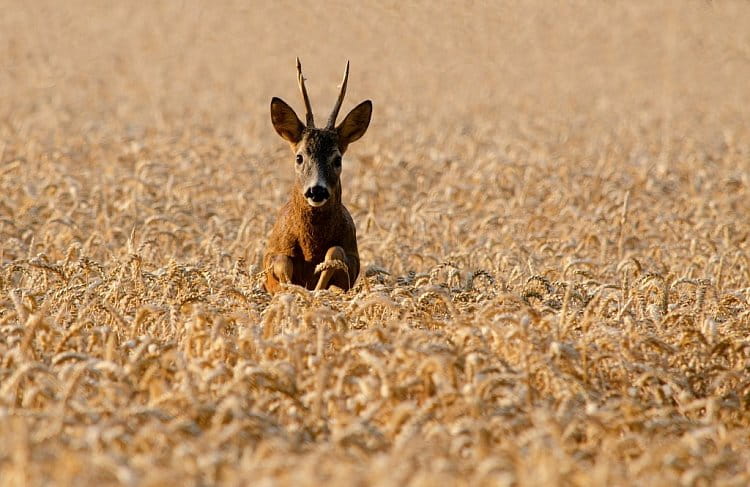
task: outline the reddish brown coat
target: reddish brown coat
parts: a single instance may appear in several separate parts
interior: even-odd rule
[[[313,208],[306,203],[299,187],[295,185],[289,200],[280,210],[270,236],[264,262],[264,269],[270,269],[272,265],[271,259],[276,255],[285,255],[292,258],[293,268],[292,283],[310,289],[314,289],[318,280],[315,271],[316,266],[324,261],[327,252],[331,247],[338,246],[342,247],[346,255],[345,263],[349,270],[349,281],[353,284],[359,274],[360,265],[357,245],[355,224],[349,212],[340,202],[340,190],[326,206],[319,208]],[[266,277],[266,289],[274,294],[279,288],[279,280],[270,270]],[[343,273],[337,273],[330,283],[346,290],[350,287]]]

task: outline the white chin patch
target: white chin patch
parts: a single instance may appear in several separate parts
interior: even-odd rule
[[[318,202],[313,201],[311,198],[306,198],[306,200],[310,206],[315,207],[320,207],[326,204],[328,200],[328,199]]]

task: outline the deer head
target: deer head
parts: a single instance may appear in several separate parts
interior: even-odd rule
[[[289,143],[294,154],[296,178],[295,191],[299,191],[310,206],[315,208],[325,206],[331,199],[340,204],[340,177],[342,169],[342,158],[349,144],[361,138],[369,126],[372,110],[372,103],[369,99],[353,108],[340,124],[336,126],[336,120],[345,95],[349,71],[349,63],[347,63],[339,95],[325,128],[315,128],[314,118],[299,59],[297,59],[297,76],[306,111],[306,124],[302,123],[292,108],[280,98],[274,97],[271,102],[271,119],[276,132]]]

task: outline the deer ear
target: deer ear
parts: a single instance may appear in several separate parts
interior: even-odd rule
[[[349,144],[357,140],[363,136],[367,129],[371,120],[372,108],[372,103],[369,99],[354,107],[336,129],[338,135],[340,151],[343,153]]]
[[[272,123],[277,133],[284,139],[291,143],[296,144],[301,140],[305,127],[299,119],[293,109],[285,102],[279,98],[273,97],[271,101],[270,110]]]

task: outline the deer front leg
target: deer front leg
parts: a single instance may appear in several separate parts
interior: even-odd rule
[[[287,284],[292,283],[293,269],[293,263],[292,258],[286,255],[277,254],[275,255],[268,255],[266,263],[267,278],[266,281],[266,290],[271,293],[275,293],[279,288],[279,283]]]
[[[342,274],[342,283],[346,283],[347,290],[351,287],[351,283],[347,263],[346,255],[342,247],[335,246],[328,249],[324,261],[316,267],[315,271],[321,273],[317,284],[314,290],[326,289],[331,279],[338,273]]]

